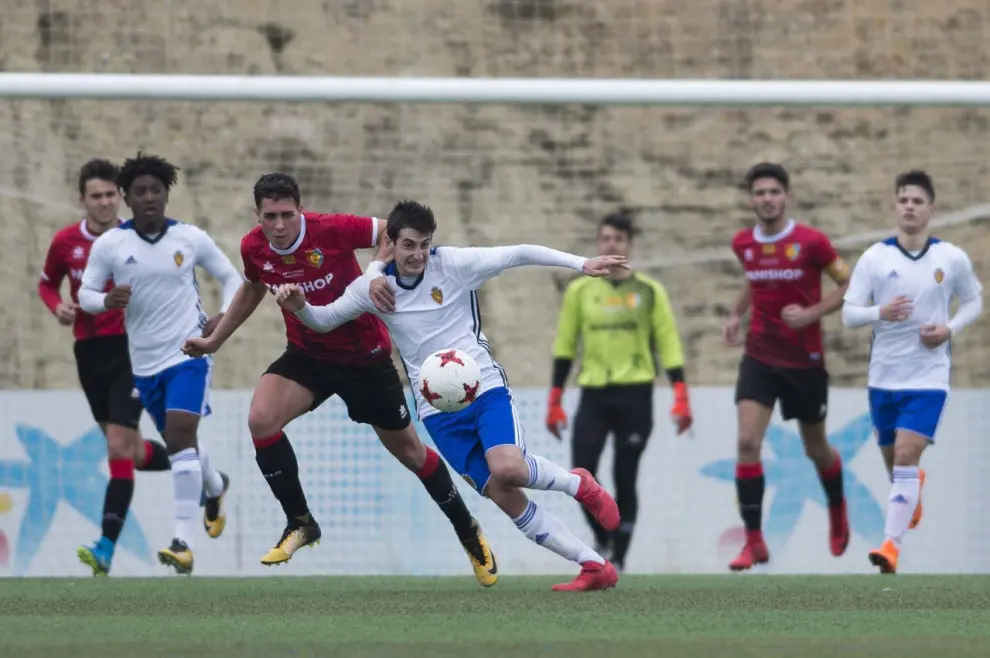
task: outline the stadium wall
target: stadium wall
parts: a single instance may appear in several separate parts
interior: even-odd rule
[[[224,391],[213,394],[213,415],[204,421],[201,435],[215,464],[232,476],[226,533],[216,541],[202,533],[195,543],[196,575],[235,576],[342,574],[469,575],[467,562],[448,524],[415,479],[384,452],[369,428],[352,424],[336,399],[289,426],[309,500],[324,532],[323,542],[279,569],[264,569],[257,560],[280,535],[285,519],[256,466],[245,421],[250,391]],[[0,394],[0,576],[82,576],[87,572],[75,559],[75,546],[96,538],[107,474],[105,442],[91,419],[83,396],[76,392],[7,391]],[[630,572],[721,572],[742,543],[733,482],[735,433],[731,389],[697,387],[692,394],[697,420],[693,436],[675,437],[664,415],[671,402],[667,391],[656,391],[657,425],[644,456],[640,485],[640,519],[627,565]],[[764,524],[773,557],[769,573],[870,573],[866,552],[881,541],[889,484],[871,433],[864,392],[841,388],[833,391],[828,425],[831,441],[842,454],[854,537],[846,555],[838,560],[828,554],[824,499],[818,479],[801,446],[795,427],[776,418],[769,432],[765,456],[768,484]],[[986,438],[990,432],[990,394],[982,391],[954,390],[940,430],[939,445],[926,454],[925,517],[920,527],[907,535],[901,572],[990,572],[990,510],[986,505]],[[167,544],[172,532],[172,484],[169,474],[138,473],[134,504],[119,545],[113,574],[121,576],[163,576],[169,573],[155,561],[155,550]],[[492,541],[504,576],[574,571],[567,562],[527,541],[499,511],[458,479],[461,490]],[[543,428],[545,390],[526,389],[515,392],[529,450],[567,464],[569,444],[556,442]],[[535,491],[533,498],[549,507],[587,540],[591,538],[577,503],[561,495]],[[611,488],[611,451],[605,453],[602,468],[602,482]],[[577,398],[572,392],[564,402],[571,413]],[[154,436],[146,417],[144,435]]]

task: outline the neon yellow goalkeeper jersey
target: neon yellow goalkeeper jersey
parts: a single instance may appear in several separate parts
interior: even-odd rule
[[[636,271],[629,279],[615,282],[602,278],[582,277],[572,282],[566,289],[558,322],[558,331],[553,349],[554,358],[575,360],[580,346],[581,367],[577,380],[577,386],[591,388],[651,382],[657,377],[656,355],[665,370],[683,367],[684,361],[682,346],[675,318],[665,288],[657,281]]]

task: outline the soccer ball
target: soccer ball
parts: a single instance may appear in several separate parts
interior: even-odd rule
[[[469,406],[475,399],[480,388],[481,371],[475,360],[463,351],[455,349],[446,349],[432,353],[420,367],[420,394],[429,404],[441,412],[457,412]]]

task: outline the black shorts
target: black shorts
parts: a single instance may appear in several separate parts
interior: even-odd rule
[[[126,335],[99,337],[76,341],[74,351],[79,379],[94,418],[99,423],[108,423],[134,429],[138,428],[143,408],[134,386],[127,339]]]
[[[653,398],[654,388],[652,383],[628,385],[616,385],[600,388],[583,388],[574,420],[572,441],[575,448],[582,446],[584,450],[591,450],[600,454],[610,433],[615,437],[615,450],[643,451],[653,428]]]
[[[829,376],[825,367],[803,368],[788,368],[771,366],[744,354],[740,366],[735,395],[736,404],[742,400],[751,400],[772,409],[779,400],[781,415],[784,420],[795,419],[804,424],[816,424],[824,421],[827,414]]]
[[[338,395],[347,407],[349,417],[355,422],[370,425],[387,430],[402,430],[412,422],[402,383],[395,367],[389,357],[364,365],[333,364],[316,360],[290,345],[284,353],[269,366],[265,373],[281,376],[304,387],[314,395],[314,401],[309,410],[314,410],[333,395]]]

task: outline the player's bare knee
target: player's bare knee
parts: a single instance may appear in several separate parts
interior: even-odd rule
[[[111,460],[134,460],[137,453],[135,445],[138,441],[140,437],[135,430],[125,427],[111,424],[107,424],[105,431],[108,449],[108,458]]]
[[[197,447],[197,433],[200,416],[191,413],[178,411],[168,411],[167,416],[164,437],[169,454],[174,454],[183,450]]]
[[[280,433],[284,426],[281,422],[278,412],[270,406],[257,403],[253,400],[248,412],[248,419],[249,433],[253,439],[268,438],[276,435]]]
[[[738,443],[737,447],[739,460],[745,463],[755,462],[760,460],[761,455],[762,435],[749,431],[740,430],[738,437]]]
[[[893,450],[893,465],[898,466],[917,466],[920,462],[921,456],[928,442],[928,439],[912,432],[904,431],[898,431]]]

